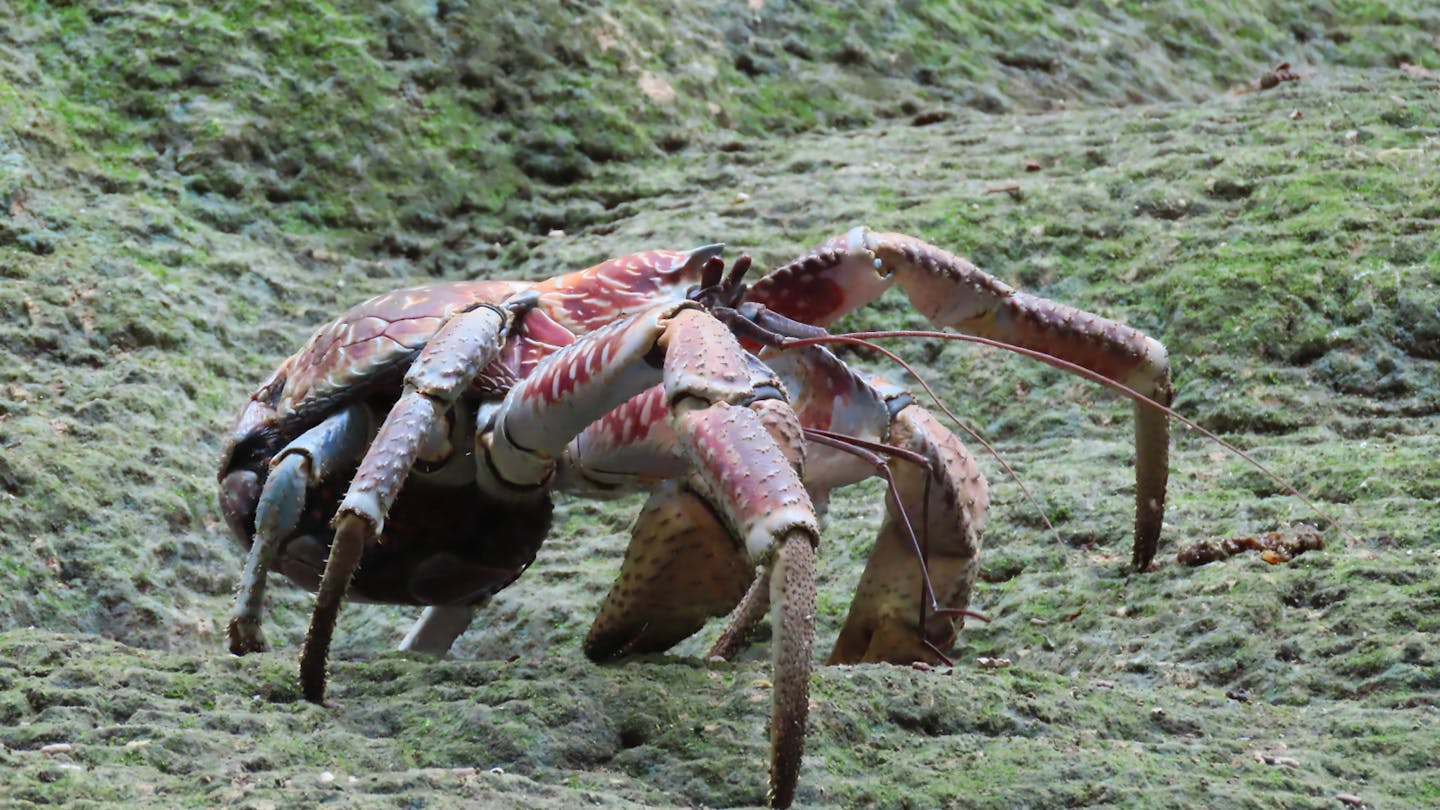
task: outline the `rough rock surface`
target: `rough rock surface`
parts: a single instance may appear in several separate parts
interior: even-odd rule
[[[1311,499],[1339,528],[1216,444],[1178,430],[1162,563],[1146,575],[1129,574],[1129,407],[1083,380],[963,344],[901,344],[946,402],[1001,450],[1057,527],[1053,536],[994,460],[984,459],[995,500],[975,607],[995,620],[963,631],[953,669],[820,668],[799,802],[840,807],[1336,807],[1341,793],[1376,807],[1432,807],[1440,792],[1440,145],[1440,19],[1431,4],[1292,3],[1202,11],[1190,4],[775,3],[530,3],[502,13],[483,3],[271,3],[10,4],[0,20],[0,805],[277,807],[336,802],[351,806],[731,806],[763,801],[769,688],[764,641],[734,666],[702,660],[716,627],[670,654],[600,669],[582,659],[579,640],[617,568],[636,502],[562,504],[555,534],[531,572],[495,602],[443,663],[390,652],[413,612],[357,604],[341,614],[331,708],[300,702],[294,665],[310,599],[293,586],[273,588],[267,630],[276,652],[236,660],[224,654],[223,625],[241,561],[218,521],[213,474],[222,434],[246,393],[318,323],[371,293],[433,277],[539,277],[631,250],[724,241],[768,267],[853,224],[910,232],[965,255],[1015,285],[1138,325],[1171,348],[1180,410],[1253,455]],[[866,484],[833,503],[822,554],[819,647],[834,638],[878,521],[880,489]],[[1174,550],[1194,541],[1299,529],[1321,527],[1327,547],[1278,566],[1244,554],[1196,569],[1174,564]],[[847,326],[921,326],[901,297],[887,298]],[[1261,75],[1285,60],[1300,79],[1261,90]]]

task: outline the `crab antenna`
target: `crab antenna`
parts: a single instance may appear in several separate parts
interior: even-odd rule
[[[803,428],[808,435],[830,439],[877,453],[882,453],[905,459],[914,463],[928,471],[932,469],[929,460],[919,453],[908,449],[880,442],[875,442],[844,434],[816,428]]]
[[[786,339],[785,346],[800,346],[826,342],[840,342],[867,347],[880,353],[897,364],[918,382],[936,406],[964,432],[983,447],[1002,467],[1006,473],[1016,484],[1024,496],[1036,511],[1055,540],[1063,544],[1063,540],[1036,497],[1031,492],[1019,475],[997,449],[975,430],[965,423],[945,405],[928,383],[912,366],[893,352],[858,336],[872,333],[854,333],[801,339]]]
[[[1297,489],[1250,455],[1224,439],[1168,406],[1160,403],[1132,388],[1085,367],[1039,351],[979,336],[926,330],[885,330],[796,339],[785,338],[782,345],[789,347],[835,342],[866,346],[899,363],[920,382],[930,396],[944,409],[933,391],[915,372],[892,352],[871,341],[875,339],[900,337],[941,339],[976,343],[1020,354],[1072,373],[1102,385],[1135,401],[1152,407],[1216,443],[1258,470],[1291,496],[1297,499],[1323,520],[1342,537],[1347,537],[1337,521],[1320,509]]]

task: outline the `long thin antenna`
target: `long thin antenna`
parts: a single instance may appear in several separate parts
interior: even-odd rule
[[[1209,439],[1254,467],[1289,494],[1301,502],[1333,528],[1342,537],[1346,536],[1339,524],[1284,479],[1248,454],[1221,437],[1171,408],[1121,383],[1085,367],[1040,351],[974,335],[926,330],[883,330],[801,338],[785,338],[782,345],[788,347],[841,343],[864,346],[880,353],[897,362],[914,376],[942,410],[949,414],[934,392],[912,368],[891,351],[872,342],[876,339],[893,338],[930,338],[975,343],[1016,353],[1073,373],[1100,384],[1133,400],[1156,409]]]
[[[1035,510],[1054,539],[1063,545],[1063,539],[1038,500],[1031,492],[1019,475],[997,449],[975,430],[958,417],[939,397],[924,378],[906,361],[890,350],[858,337],[872,333],[853,333],[849,334],[817,336],[812,338],[785,338],[784,346],[795,346],[814,345],[821,342],[843,342],[866,347],[881,353],[901,367],[919,383],[935,405],[961,430],[982,446],[1001,466]],[[951,333],[936,333],[946,335]]]
[[[968,616],[988,623],[990,619],[979,613],[962,608],[943,607],[939,604],[929,575],[925,548],[917,536],[898,492],[898,488],[888,465],[875,451],[887,453],[917,463],[929,472],[931,466],[924,456],[904,448],[819,429],[803,428],[807,439],[851,454],[871,464],[888,484],[888,496],[892,498],[902,523],[920,562],[924,589],[931,610],[940,615],[953,616]],[[920,623],[922,635],[925,621],[925,605],[922,601]],[[929,482],[927,477],[927,504]]]

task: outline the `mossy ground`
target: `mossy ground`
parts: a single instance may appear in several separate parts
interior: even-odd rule
[[[1440,790],[1440,235],[1435,12],[1426,5],[1299,4],[1200,12],[1183,3],[1052,5],[749,4],[607,5],[584,11],[543,2],[491,18],[484,4],[270,4],[21,5],[0,10],[0,616],[0,801],[20,803],[286,806],[327,801],[378,807],[479,803],[520,806],[757,804],[763,797],[768,689],[763,643],[735,666],[700,660],[713,628],[668,656],[602,669],[583,662],[578,643],[617,566],[635,504],[565,503],[539,563],[479,620],[446,663],[387,654],[412,612],[354,605],[342,615],[332,710],[297,702],[294,662],[310,599],[290,586],[273,589],[268,631],[277,653],[228,659],[220,633],[240,562],[218,522],[212,481],[221,435],[244,396],[313,326],[366,295],[428,277],[543,276],[639,248],[724,241],[768,267],[855,223],[912,233],[966,255],[1013,284],[1138,325],[1171,348],[1181,410],[1256,456],[1338,521],[1325,549],[1273,567],[1250,555],[1192,570],[1170,563],[1179,544],[1324,522],[1255,470],[1196,435],[1177,435],[1162,566],[1129,575],[1129,406],[1064,374],[962,344],[902,344],[949,405],[999,447],[1055,522],[1058,539],[991,460],[994,501],[977,607],[995,622],[965,628],[952,670],[821,669],[800,801],[839,806],[1332,806],[1346,792],[1379,807],[1436,806]],[[826,535],[818,618],[822,646],[835,636],[877,523],[879,489],[869,484],[834,502]],[[850,320],[855,328],[923,325],[897,295]],[[1264,92],[1238,92],[1284,58],[1303,78]],[[978,657],[1011,658],[1009,669],[982,670]]]

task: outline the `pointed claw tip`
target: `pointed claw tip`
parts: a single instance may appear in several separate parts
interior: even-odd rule
[[[695,263],[703,264],[713,258],[719,258],[723,252],[726,246],[724,242],[704,245],[693,249],[688,252],[687,257],[686,264]]]

